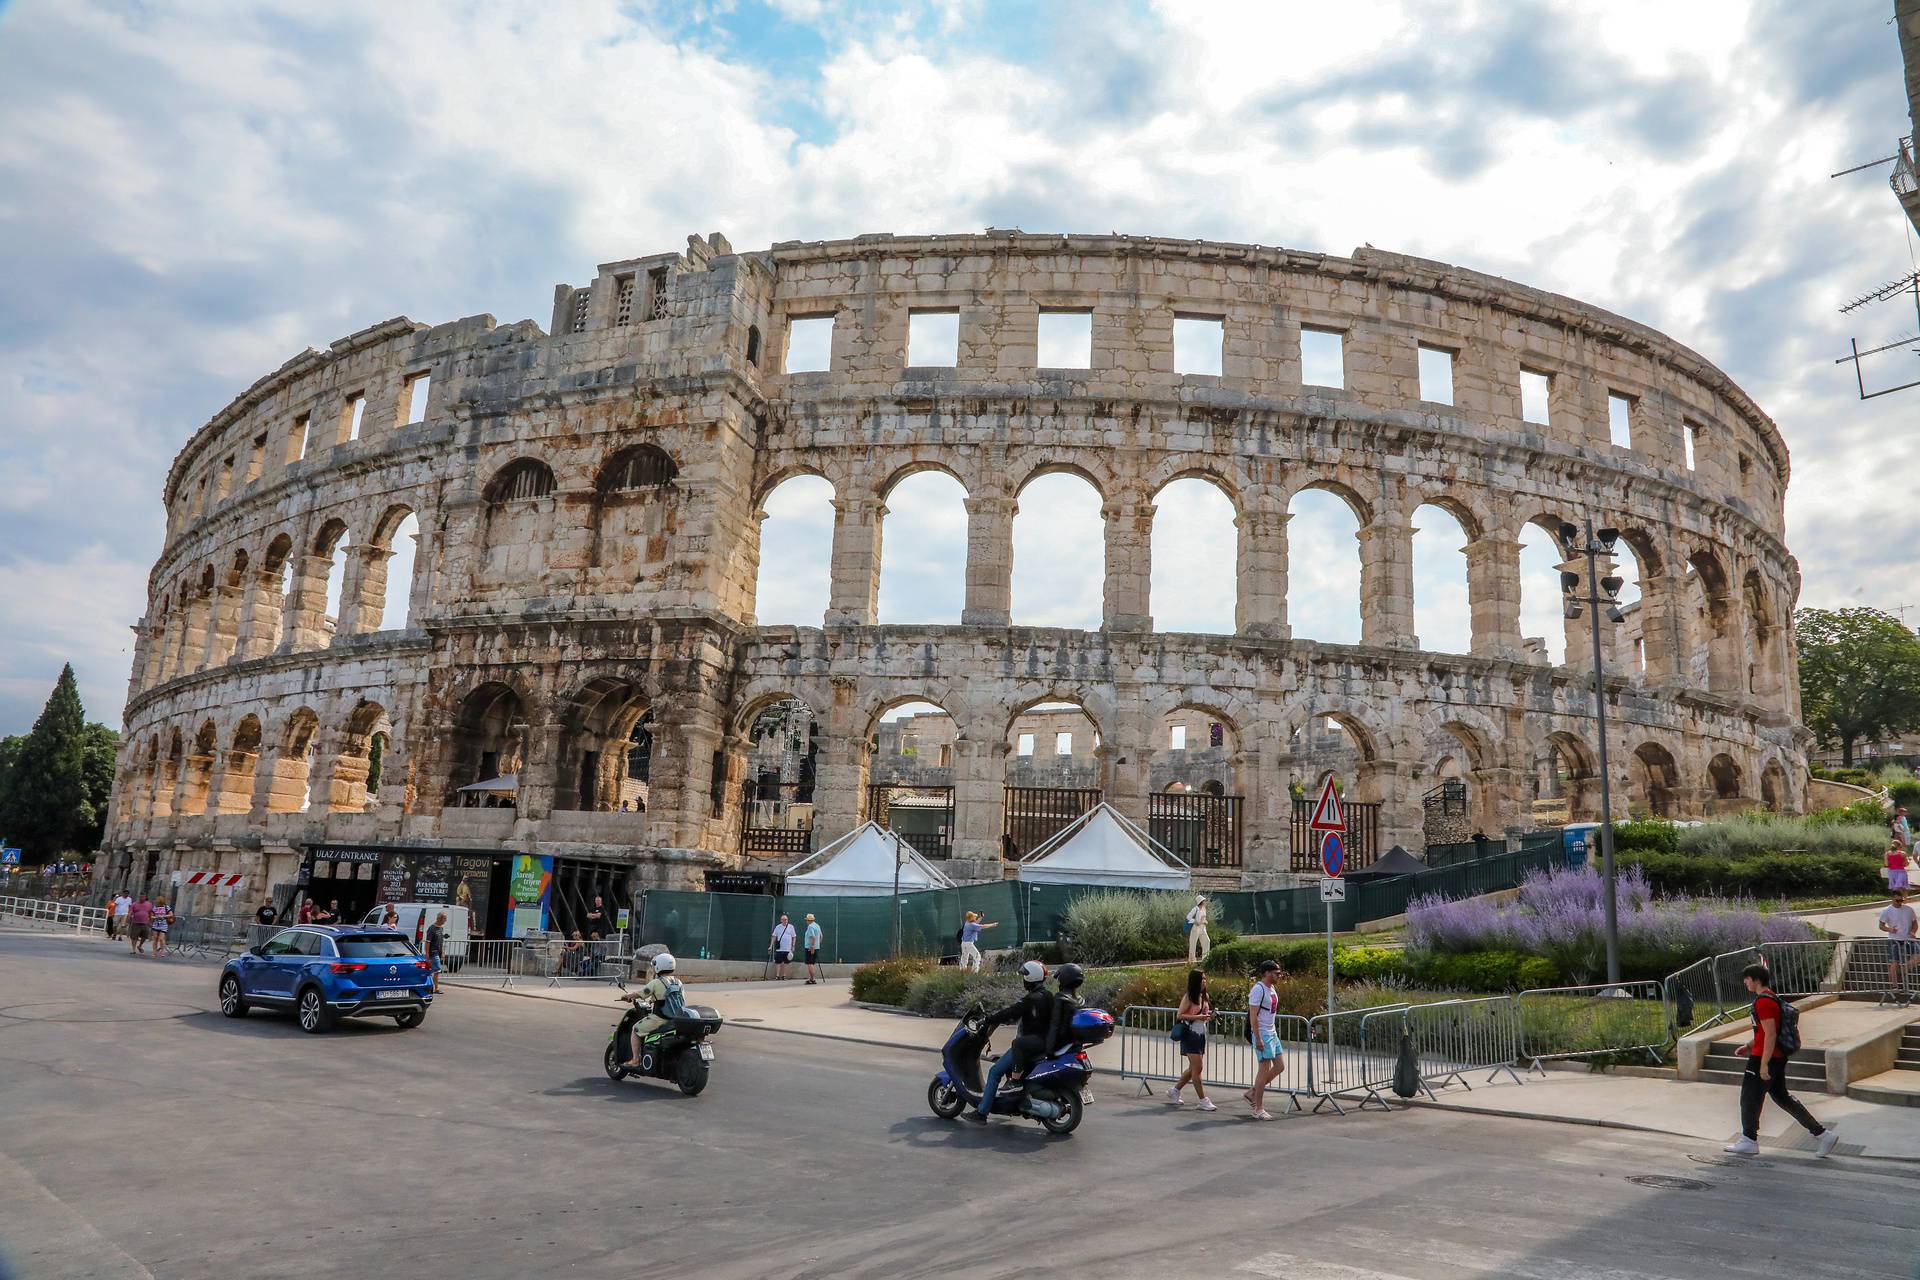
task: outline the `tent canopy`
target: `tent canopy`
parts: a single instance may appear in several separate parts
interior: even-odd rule
[[[950,879],[910,845],[870,820],[793,866],[786,875],[787,893],[837,896],[889,896],[894,892],[896,862],[900,892],[905,893],[953,887]]]
[[[1038,847],[1018,865],[1019,879],[1036,883],[1112,885],[1118,887],[1170,889],[1190,888],[1192,874],[1186,864],[1108,804],[1102,801]]]
[[[1369,866],[1346,872],[1346,879],[1382,878],[1392,876],[1423,873],[1429,869],[1426,863],[1414,857],[1401,846],[1396,845]]]
[[[483,780],[457,789],[462,793],[513,794],[517,794],[517,774],[506,774],[495,778]]]

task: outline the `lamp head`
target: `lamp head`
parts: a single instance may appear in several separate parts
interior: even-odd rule
[[[1565,617],[1570,620],[1577,619],[1582,616],[1582,605],[1577,599],[1567,599],[1565,606]]]
[[[1604,550],[1610,554],[1613,550],[1620,537],[1619,529],[1608,527],[1603,527],[1597,531],[1597,537]]]
[[[1561,571],[1560,576],[1563,593],[1572,593],[1578,590],[1580,583],[1580,578],[1577,573],[1570,571]]]
[[[1608,576],[1600,580],[1600,585],[1609,597],[1617,597],[1624,584],[1624,579],[1618,576]]]
[[[1578,547],[1580,539],[1580,528],[1571,521],[1562,521],[1559,525],[1559,538],[1563,546],[1570,551]]]

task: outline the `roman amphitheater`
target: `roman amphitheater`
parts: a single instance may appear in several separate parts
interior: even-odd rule
[[[242,874],[248,900],[300,883],[355,905],[457,863],[481,877],[515,853],[550,857],[559,884],[696,886],[706,873],[775,872],[871,815],[978,880],[1102,797],[1222,883],[1270,884],[1305,868],[1296,797],[1331,772],[1351,804],[1362,855],[1599,814],[1589,618],[1561,620],[1553,569],[1554,644],[1522,635],[1522,537],[1569,522],[1617,528],[1639,595],[1604,626],[1614,808],[1688,818],[1745,807],[1799,808],[1806,780],[1789,618],[1800,581],[1781,534],[1789,458],[1775,425],[1724,373],[1668,337],[1591,306],[1449,265],[1365,249],[1345,258],[1255,246],[1120,236],[855,237],[737,254],[717,233],[556,288],[550,328],[480,315],[432,327],[397,318],[297,356],[241,394],[190,439],[166,479],[167,535],[140,624],[103,877],[140,884],[182,868]],[[1096,492],[1102,532],[1086,574],[1105,583],[1097,628],[1032,626],[1017,615],[1014,528],[1029,484],[1063,474]],[[1230,635],[1156,629],[1149,592],[1160,494],[1197,478],[1230,500],[1237,589]],[[937,625],[879,620],[883,535],[898,485],[931,470],[964,487],[964,612]],[[1339,499],[1358,541],[1359,643],[1328,643],[1289,626],[1289,522],[1315,490]],[[831,485],[830,587],[823,612],[798,625],[755,618],[768,503],[786,484]],[[1437,653],[1415,635],[1414,529],[1458,524],[1471,644]]]

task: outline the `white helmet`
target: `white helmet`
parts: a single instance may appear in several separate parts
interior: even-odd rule
[[[657,974],[671,973],[675,970],[677,961],[670,953],[662,952],[654,957],[652,961],[653,970]]]
[[[1020,966],[1020,976],[1023,982],[1030,986],[1042,984],[1047,980],[1047,971],[1044,965],[1036,960],[1028,960]]]

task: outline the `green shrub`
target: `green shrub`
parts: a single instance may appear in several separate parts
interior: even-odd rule
[[[1895,805],[1905,805],[1911,810],[1916,810],[1916,806],[1920,806],[1920,780],[1916,780],[1910,775],[1904,779],[1894,780],[1887,783],[1888,796]]]
[[[1842,807],[1816,811],[1800,819],[1810,828],[1841,826],[1871,826],[1882,830],[1883,834],[1887,821],[1887,812],[1877,799],[1863,798]]]
[[[1665,895],[1684,893],[1695,896],[1711,894],[1734,897],[1768,898],[1860,893],[1872,896],[1882,888],[1881,856],[1861,853],[1791,853],[1771,852],[1737,857],[1717,857],[1712,855],[1635,853],[1622,860],[1640,865],[1654,891]]]
[[[1182,958],[1187,952],[1186,916],[1192,908],[1192,899],[1183,893],[1119,890],[1098,890],[1073,899],[1063,921],[1061,951],[1065,957],[1083,965],[1118,965],[1144,960]],[[1216,946],[1234,941],[1238,934],[1223,925],[1210,926],[1210,935]]]
[[[1738,815],[1729,819],[1679,830],[1676,852],[1725,859],[1780,852],[1802,852],[1813,855],[1858,854],[1883,854],[1888,839],[1884,821],[1875,805],[1873,824],[1858,822],[1818,822],[1798,817],[1760,813]]]
[[[904,1007],[909,991],[916,979],[938,967],[933,961],[918,957],[904,957],[874,962],[858,967],[853,974],[851,984],[852,998],[857,1001]]]
[[[1680,829],[1673,823],[1657,819],[1645,819],[1614,824],[1613,839],[1616,853],[1638,850],[1672,853],[1677,849]]]
[[[1560,975],[1554,963],[1546,957],[1501,950],[1486,950],[1454,953],[1410,952],[1405,958],[1405,966],[1413,981],[1422,987],[1482,993],[1497,993],[1560,985]]]

